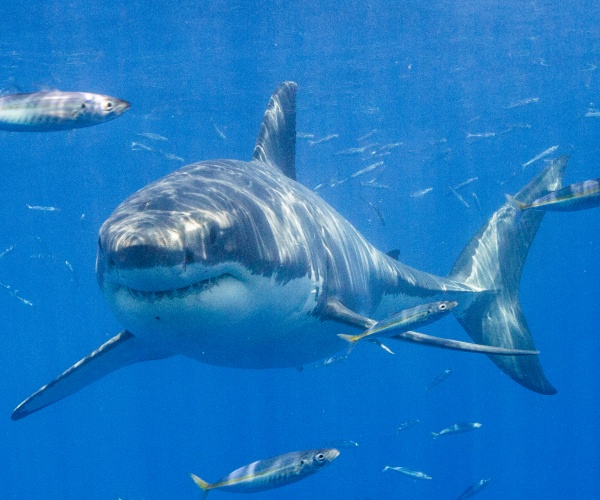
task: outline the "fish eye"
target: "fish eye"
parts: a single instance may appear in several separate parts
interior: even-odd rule
[[[316,455],[316,459],[319,461],[323,461],[325,459],[325,455],[321,453],[320,453]]]
[[[442,311],[446,309],[447,307],[447,305],[445,304],[440,304],[439,309],[440,310]]]
[[[107,111],[113,110],[114,104],[112,101],[108,100],[103,103],[103,108]]]

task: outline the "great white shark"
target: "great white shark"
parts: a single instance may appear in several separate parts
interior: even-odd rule
[[[452,312],[475,343],[439,338],[411,331],[398,333],[394,338],[439,347],[487,353],[500,369],[526,388],[546,395],[557,392],[545,377],[519,301],[518,289],[523,263],[545,213],[532,211],[517,213],[513,203],[507,203],[495,212],[470,241],[446,278],[413,269],[370,245],[355,228],[320,197],[296,181],[295,156],[296,126],[296,83],[286,81],[274,91],[265,114],[251,161],[211,160],[190,164],[144,187],[121,203],[100,228],[96,268],[98,282],[110,307],[125,329],[18,405],[11,416],[15,421],[69,396],[107,374],[132,363],[183,355],[210,364],[253,369],[298,367],[333,355],[349,345],[337,335],[364,331],[408,308],[440,300],[457,302]],[[561,187],[566,156],[553,161],[513,198],[524,205]]]

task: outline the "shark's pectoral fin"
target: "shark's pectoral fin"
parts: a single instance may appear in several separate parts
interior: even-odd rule
[[[513,356],[520,355],[537,355],[540,351],[532,350],[526,350],[506,348],[493,346],[460,341],[438,337],[428,335],[412,331],[408,331],[389,337],[398,340],[405,341],[429,346],[462,351],[489,354]]]
[[[154,349],[149,345],[125,330],[109,340],[89,355],[79,361],[55,379],[41,388],[17,406],[11,416],[12,420],[18,420],[58,401],[76,392],[106,375],[124,366],[141,361],[166,358],[172,353],[161,352]]]

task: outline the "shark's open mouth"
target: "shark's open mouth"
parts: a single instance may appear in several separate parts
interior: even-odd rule
[[[147,301],[152,301],[161,300],[165,298],[183,298],[191,294],[196,294],[207,290],[217,285],[218,282],[226,278],[233,278],[233,274],[225,273],[172,290],[148,291],[144,291],[123,285],[120,287],[128,291],[134,297]]]

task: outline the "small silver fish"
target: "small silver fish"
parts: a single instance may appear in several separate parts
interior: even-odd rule
[[[412,198],[419,198],[424,196],[434,190],[434,188],[432,187],[427,187],[429,188],[424,188],[424,189],[413,192],[409,195]]]
[[[508,195],[505,196],[514,206],[520,210],[559,211],[565,212],[582,210],[600,206],[600,179],[595,179],[569,185],[539,198],[528,204],[523,203]]]
[[[466,432],[477,429],[482,427],[482,423],[473,422],[475,423],[468,423],[462,422],[453,425],[438,432],[439,433],[431,432],[434,439],[440,436],[445,435]]]
[[[240,493],[252,493],[271,489],[290,484],[317,472],[335,460],[340,454],[339,450],[332,448],[324,448],[288,453],[257,461],[239,468],[211,485],[192,473],[190,476],[203,493],[201,498],[205,498],[209,491],[217,488],[226,491]]]
[[[482,133],[467,133],[466,136],[467,139],[474,140],[487,138],[491,138],[496,136],[496,132],[484,132]]]
[[[373,210],[376,214],[379,220],[384,227],[386,223],[383,214],[379,208],[374,204],[368,200],[365,199],[361,197]]]
[[[46,206],[32,205],[26,204],[27,208],[31,210],[40,211],[51,212],[56,211],[60,211],[60,208],[55,207],[51,206]]]
[[[451,186],[448,186],[449,189],[454,195],[457,199],[462,204],[467,208],[470,208],[469,204],[465,201],[463,197]]]
[[[135,142],[131,142],[130,149],[133,151],[153,151],[155,150],[151,147],[141,143],[137,142],[133,141]]]
[[[475,204],[476,207],[479,213],[482,214],[481,206],[477,194],[474,192],[472,192],[471,195],[473,197]]]
[[[336,155],[346,156],[362,154],[363,153],[369,148],[371,148],[375,146],[374,144],[370,144],[362,147],[355,147],[342,150],[334,152],[333,154]]]
[[[309,145],[312,146],[328,142],[339,137],[339,134],[330,134],[326,136],[319,139],[311,140],[308,141]]]
[[[437,375],[433,381],[424,389],[428,391],[440,384],[446,380],[450,377],[452,373],[452,369],[445,369],[444,371]]]
[[[384,161],[379,161],[375,163],[374,163],[355,172],[350,175],[350,178],[354,178],[365,174],[376,169],[381,166],[384,165]]]
[[[9,285],[2,283],[0,283],[0,287],[4,288],[7,291],[12,295],[18,300],[24,304],[29,306],[33,306],[34,304],[30,301],[26,299],[19,295],[19,290],[14,289]]]
[[[397,466],[395,467],[389,466],[385,466],[382,472],[384,472],[388,470],[392,470],[412,477],[417,479],[426,480],[430,480],[433,478],[427,474],[423,472],[413,470],[405,467],[401,467]]]
[[[405,143],[401,142],[397,142],[393,143],[389,143],[384,145],[379,148],[378,152],[380,153],[394,149],[403,145]]]
[[[16,245],[12,245],[8,247],[5,250],[0,253],[0,258],[4,257],[5,256],[14,250],[15,246]]]
[[[473,496],[480,491],[490,483],[490,479],[482,479],[474,484],[470,486],[462,493],[460,495],[456,500],[462,500]]]
[[[357,139],[359,142],[366,139],[372,137],[376,132],[377,134],[377,129],[374,129],[369,132],[358,138]]]
[[[0,97],[0,130],[27,132],[46,132],[67,130],[95,125],[116,118],[129,109],[130,103],[114,97],[92,93],[51,91],[45,92],[13,94]]]
[[[527,167],[537,161],[549,155],[558,149],[559,145],[555,145],[545,150],[526,162],[521,165],[523,169]]]
[[[439,319],[447,314],[459,304],[454,301],[439,301],[428,303],[404,310],[376,323],[362,333],[357,335],[338,334],[338,337],[351,343],[374,335],[387,336],[408,330],[416,326],[421,327]]]
[[[377,179],[372,179],[372,180],[361,182],[361,186],[368,187],[376,189],[389,189],[391,188],[387,185],[377,182]]]
[[[163,155],[166,159],[173,160],[181,162],[185,162],[185,159],[181,157],[171,153],[165,152],[161,150],[158,151],[163,154]]]
[[[215,131],[215,132],[221,140],[226,141],[227,139],[227,138],[224,132],[216,125],[212,119],[211,120],[211,124],[212,124]]]
[[[539,97],[534,97],[532,98],[528,98],[520,100],[517,101],[510,104],[505,108],[507,109],[511,109],[513,108],[525,106],[530,104],[539,102]]]
[[[321,361],[314,365],[315,368],[319,368],[321,367],[333,365],[341,362],[347,359],[347,354],[345,355],[338,355],[327,358],[325,360]]]
[[[138,133],[137,135],[151,140],[158,141],[168,141],[168,138],[164,136],[155,133],[149,132],[145,132],[141,133]]]
[[[478,178],[477,176],[468,179],[460,183],[453,187],[454,190],[457,191],[463,187],[464,187],[478,180]]]

